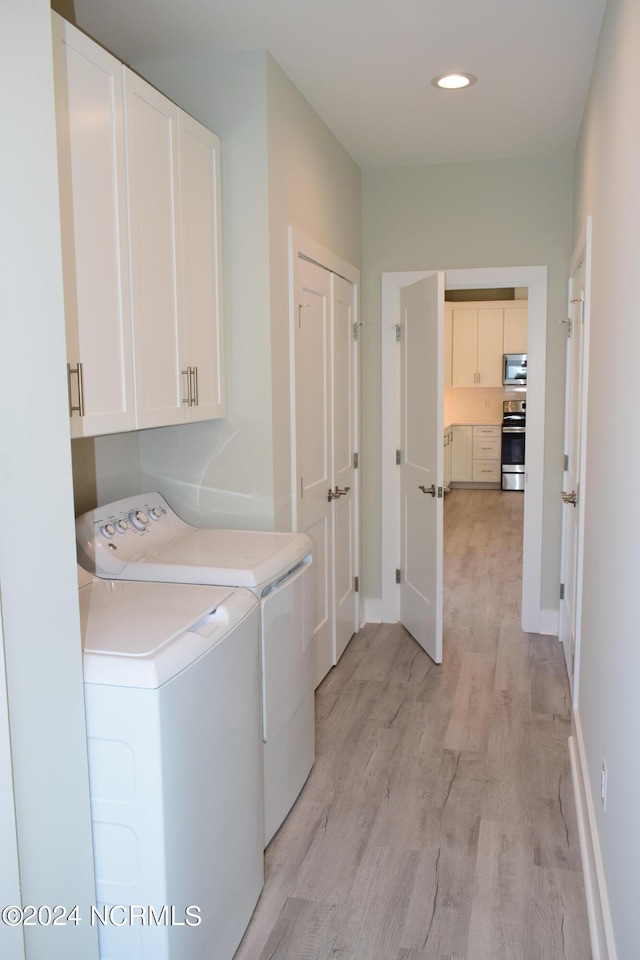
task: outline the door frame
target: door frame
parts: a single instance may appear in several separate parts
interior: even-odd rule
[[[290,225],[288,232],[289,327],[291,439],[291,504],[292,530],[298,530],[298,466],[296,404],[296,328],[295,265],[298,258],[306,259],[350,282],[354,289],[354,316],[358,331],[362,329],[360,318],[360,270]],[[353,419],[354,454],[359,454],[361,447],[359,394],[359,368],[360,362],[359,339],[354,341],[353,366],[353,395],[352,399]],[[360,579],[361,567],[360,485],[360,469],[355,473],[357,480],[354,491],[355,555],[355,575]],[[354,632],[365,624],[364,595],[359,582],[357,609],[357,622],[354,626]]]
[[[542,569],[542,522],[543,503],[547,317],[547,285],[548,269],[545,265],[445,270],[446,289],[473,289],[507,287],[527,287],[529,293],[528,353],[531,359],[529,366],[532,372],[527,383],[527,402],[530,415],[527,419],[526,472],[527,495],[525,499],[523,554],[522,628],[525,632],[557,634],[557,611],[543,610],[541,603]],[[399,414],[398,377],[398,352],[395,340],[395,327],[398,321],[399,289],[438,271],[431,270],[382,273],[381,361],[382,365],[382,445],[381,618],[383,622],[396,623],[399,617],[399,591],[394,579],[399,555],[399,487],[395,453],[397,447]]]

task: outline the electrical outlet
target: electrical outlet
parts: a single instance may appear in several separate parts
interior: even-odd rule
[[[601,776],[601,799],[603,812],[606,812],[607,806],[608,770],[607,769],[606,760],[602,759]]]

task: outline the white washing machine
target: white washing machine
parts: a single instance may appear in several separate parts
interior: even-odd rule
[[[260,696],[259,613],[257,601],[247,590],[186,585],[104,581],[79,570],[80,613],[84,652],[84,675],[88,748],[100,959],[110,960],[231,960],[244,933],[263,885],[263,782]]]
[[[107,504],[79,517],[76,524],[80,563],[100,577],[129,580],[222,585],[248,588],[260,601],[262,682],[262,734],[264,746],[265,845],[273,837],[301,791],[315,759],[313,656],[314,592],[311,539],[303,534],[198,528],[183,521],[159,493],[147,493]]]

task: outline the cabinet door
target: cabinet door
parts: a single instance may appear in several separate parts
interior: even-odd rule
[[[187,377],[180,372],[179,351],[177,245],[179,241],[178,208],[178,107],[127,68],[124,69],[127,172],[131,259],[132,312],[134,344],[137,427],[142,428],[180,423],[186,419]]]
[[[451,472],[451,481],[471,481],[473,472],[473,432],[471,426],[453,426],[452,431]]]
[[[79,388],[83,385],[83,416],[74,410],[71,419],[71,436],[90,436],[134,429],[135,423],[128,275],[128,252],[121,63],[54,12],[52,19],[64,290],[68,363],[82,373],[70,376],[70,403],[75,407],[80,406]]]
[[[190,394],[187,415],[188,420],[204,420],[225,416],[222,309],[222,286],[220,200],[220,142],[216,136],[183,111],[179,111],[181,264],[180,331],[180,369],[191,370]]]
[[[452,387],[453,340],[453,308],[445,304],[444,341],[444,388]]]
[[[484,388],[502,387],[503,328],[503,309],[478,309],[478,369],[477,385]]]
[[[472,387],[476,385],[478,346],[478,311],[474,309],[462,309],[454,308],[452,312],[452,374],[451,387]]]
[[[527,353],[527,345],[528,309],[526,306],[517,308],[505,308],[504,313],[504,342],[503,353]]]

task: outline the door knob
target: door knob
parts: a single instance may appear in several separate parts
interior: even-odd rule
[[[328,494],[327,498],[330,503],[332,500],[339,499],[340,495],[339,493],[335,492],[330,488],[328,490]]]
[[[577,500],[577,495],[575,491],[571,491],[571,493],[567,493],[563,491],[561,495],[562,495],[562,499],[565,504],[570,504],[575,507]]]
[[[428,488],[423,485],[419,485],[418,489],[420,489],[423,493],[427,494],[431,494],[432,497],[436,498],[436,486],[433,484]]]
[[[335,494],[339,497],[345,495],[349,492],[350,488],[349,486],[344,487],[346,488],[340,489],[336,484],[335,489]]]

